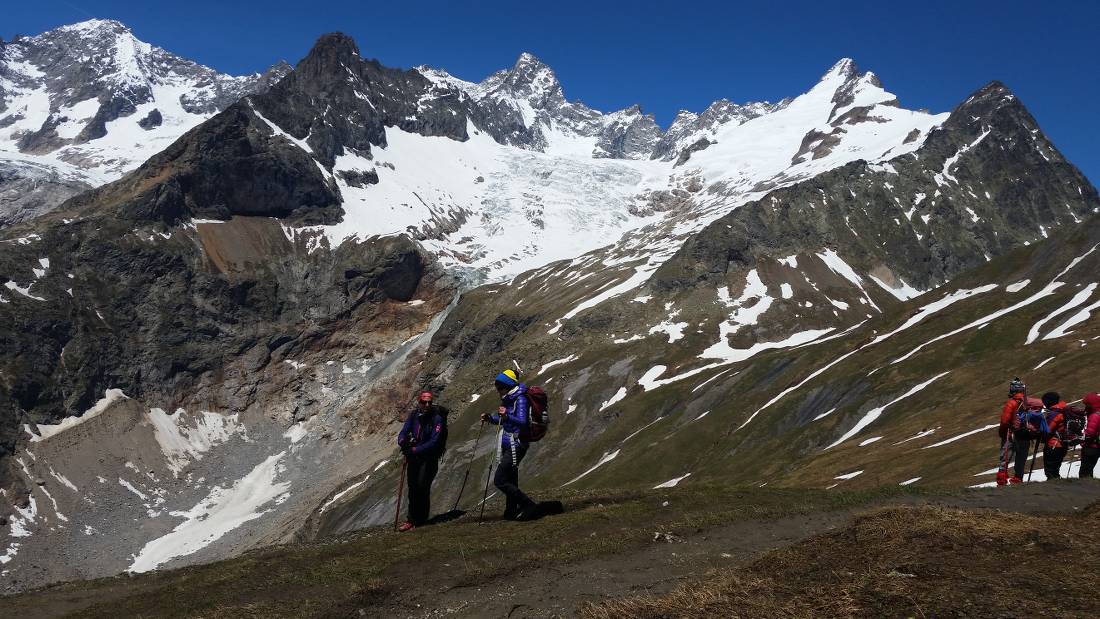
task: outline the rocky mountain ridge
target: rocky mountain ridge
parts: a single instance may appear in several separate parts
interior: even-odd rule
[[[637,110],[603,116],[565,100],[555,77],[531,57],[475,86],[429,70],[396,70],[362,57],[351,38],[332,33],[275,86],[231,104],[126,175],[0,234],[0,343],[10,353],[0,358],[0,442],[16,448],[0,465],[5,587],[208,561],[268,543],[354,529],[392,516],[396,461],[391,438],[413,388],[433,388],[453,411],[451,447],[437,488],[450,501],[460,460],[488,455],[485,440],[473,454],[476,413],[492,398],[487,379],[504,366],[519,364],[525,379],[549,386],[555,397],[553,440],[538,445],[525,478],[536,489],[597,484],[676,485],[720,474],[745,483],[820,483],[866,461],[881,470],[858,480],[893,480],[901,469],[846,443],[912,388],[942,378],[956,397],[970,366],[1003,373],[1003,347],[951,340],[1003,332],[1000,316],[1032,325],[1060,303],[1076,311],[1040,327],[1026,358],[1056,350],[1071,371],[1090,350],[1063,336],[1091,337],[1089,273],[1097,255],[1088,223],[1100,205],[1095,189],[1051,146],[1017,98],[994,82],[945,115],[905,110],[876,78],[841,60],[804,94],[771,106],[716,105],[697,118],[683,116],[675,146],[655,157]],[[969,431],[980,413],[920,418],[899,404],[881,433]],[[961,443],[923,454],[957,456],[938,473],[953,484],[979,471]],[[620,159],[593,155],[608,118],[616,122]],[[929,446],[901,440],[884,453]],[[954,364],[932,372],[930,358]]]

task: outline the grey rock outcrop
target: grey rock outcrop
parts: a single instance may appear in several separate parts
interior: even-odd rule
[[[66,200],[92,187],[79,177],[64,174],[55,167],[37,164],[31,161],[0,158],[0,228],[36,217],[49,211]]]

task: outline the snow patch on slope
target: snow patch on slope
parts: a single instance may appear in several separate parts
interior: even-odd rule
[[[159,408],[152,408],[147,415],[154,428],[155,437],[163,452],[168,466],[177,477],[192,460],[198,460],[213,447],[227,441],[235,435],[244,435],[244,427],[238,422],[238,415],[221,415],[217,413],[206,411],[201,412],[199,416],[191,417],[182,409],[177,410],[176,415],[170,415]]]
[[[937,380],[948,374],[950,372],[943,372],[913,387],[902,395],[895,399],[879,407],[874,408],[870,410],[849,430],[834,442],[824,449],[828,450],[844,442],[855,435],[864,428],[876,420],[886,408],[906,399],[925,388]]]
[[[269,510],[260,509],[272,501],[280,502],[289,487],[289,482],[277,483],[276,478],[283,469],[280,462],[285,455],[285,451],[269,457],[231,487],[227,488],[215,487],[208,496],[186,512],[171,512],[173,516],[185,519],[170,533],[147,543],[133,559],[128,571],[135,573],[147,572],[175,558],[194,554],[243,524],[260,517]]]
[[[100,399],[93,407],[89,409],[80,417],[69,417],[54,425],[38,424],[39,435],[35,435],[28,426],[26,430],[31,436],[31,442],[36,442],[47,439],[62,432],[72,428],[94,418],[106,410],[113,403],[129,398],[119,389],[106,389],[104,398]]]

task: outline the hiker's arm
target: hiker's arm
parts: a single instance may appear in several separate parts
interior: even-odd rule
[[[1087,442],[1091,440],[1093,441],[1097,440],[1097,435],[1100,434],[1100,414],[1094,413],[1088,413],[1085,419],[1085,441]]]
[[[1100,414],[1088,414],[1086,428],[1084,432],[1084,438],[1096,439],[1100,433]]]
[[[397,440],[398,446],[403,446],[407,439],[411,427],[412,419],[412,415],[406,419],[398,436]]]
[[[1002,410],[998,432],[1002,440],[1006,439],[1012,423],[1012,418],[1019,405],[1012,400],[1004,405]]]
[[[413,454],[431,453],[434,449],[442,433],[442,427],[443,421],[439,416],[435,416],[432,421],[432,426],[429,438],[424,442],[417,445],[413,446],[411,450]]]

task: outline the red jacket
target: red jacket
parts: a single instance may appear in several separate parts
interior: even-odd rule
[[[1063,400],[1057,404],[1050,407],[1047,413],[1047,422],[1050,433],[1047,440],[1047,446],[1053,449],[1062,447],[1062,443],[1059,437],[1065,428],[1065,410],[1067,405]]]
[[[1002,409],[999,428],[998,432],[1002,441],[1006,439],[1010,431],[1015,428],[1017,421],[1017,414],[1021,409],[1024,398],[1024,393],[1016,393],[1007,400]]]
[[[1083,446],[1087,448],[1100,448],[1100,412],[1089,412],[1087,415],[1087,424],[1084,433],[1084,437]]]
[[[1100,395],[1094,392],[1090,392],[1084,396],[1083,402],[1086,412],[1086,425],[1083,444],[1084,448],[1100,448]]]

